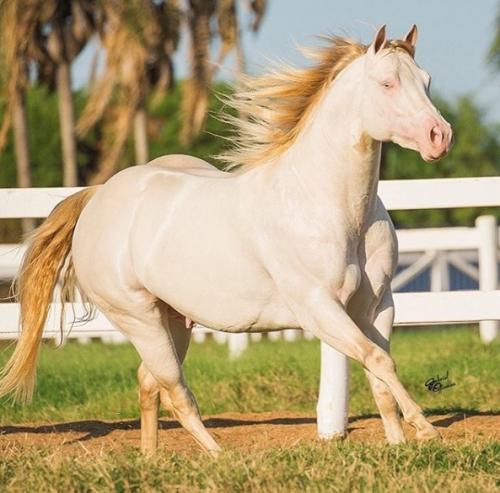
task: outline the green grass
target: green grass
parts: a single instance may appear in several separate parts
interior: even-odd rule
[[[225,451],[216,460],[201,454],[192,456],[171,453],[162,448],[153,458],[144,458],[136,451],[129,450],[125,453],[61,458],[46,450],[28,451],[24,453],[4,451],[0,460],[0,483],[4,491],[83,492],[135,492],[170,491],[193,492],[199,491],[222,492],[297,492],[310,491],[343,492],[462,492],[466,493],[498,491],[498,479],[500,446],[494,443],[486,444],[471,443],[458,447],[450,445],[409,445],[394,447],[345,443],[320,443],[285,449],[278,449],[244,454],[237,451]]]
[[[443,491],[486,492],[498,490],[500,444],[479,437],[456,441],[420,445],[415,443],[394,447],[381,444],[343,443],[314,443],[255,452],[225,451],[216,461],[201,454],[172,454],[164,443],[155,457],[146,460],[135,450],[63,457],[49,448],[35,449],[3,444],[0,460],[0,491],[293,491]],[[293,410],[314,413],[319,373],[319,344],[313,341],[300,343],[266,342],[252,345],[241,359],[229,362],[226,347],[211,343],[192,345],[185,365],[187,378],[204,414],[237,411]],[[106,346],[96,343],[86,346],[71,343],[57,350],[47,345],[42,349],[37,392],[32,405],[24,407],[3,402],[1,423],[5,425],[30,421],[138,418],[135,371],[140,360],[130,346]],[[476,331],[464,328],[399,331],[393,337],[392,349],[402,381],[426,412],[498,412],[500,408],[500,356],[498,343],[488,346],[481,345]],[[357,364],[352,363],[351,415],[375,414],[375,406],[363,373]],[[456,386],[436,394],[428,392],[423,385],[426,379],[437,374],[442,375],[447,369]],[[3,351],[3,361],[10,351]]]

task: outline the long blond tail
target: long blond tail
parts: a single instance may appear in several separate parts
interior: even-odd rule
[[[95,186],[78,192],[59,203],[39,228],[34,231],[26,242],[28,246],[16,284],[17,295],[20,305],[20,320],[21,332],[13,354],[0,374],[0,397],[12,392],[15,400],[30,401],[33,395],[36,377],[36,365],[43,332],[54,290],[63,267],[65,267],[62,290],[75,283],[74,272],[70,256],[73,232],[81,212],[96,190]]]

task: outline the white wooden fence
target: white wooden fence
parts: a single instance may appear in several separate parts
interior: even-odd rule
[[[395,293],[396,325],[414,325],[481,322],[481,337],[486,342],[491,341],[498,333],[500,314],[500,293],[498,289],[498,228],[492,215],[478,218],[475,228],[453,228],[399,231],[400,252],[425,252],[418,260],[394,279],[395,287],[402,285],[431,263],[433,284],[443,292],[415,293]],[[379,194],[389,210],[437,208],[500,206],[500,177],[480,178],[384,181],[380,183]],[[324,438],[345,433],[347,422],[349,369],[347,357],[322,343],[320,393],[317,407],[319,435]],[[38,188],[34,189],[0,189],[0,218],[46,217],[58,202],[80,189],[74,188]],[[480,291],[448,291],[442,274],[446,261],[440,251],[478,250],[480,271],[457,257],[450,260],[463,271],[479,275]],[[93,336],[115,340],[119,335],[100,313],[87,324],[73,326],[69,336],[85,340]],[[0,303],[0,338],[12,339],[17,336],[19,309],[15,303]],[[22,253],[21,249],[5,245],[0,247],[0,272],[14,271]],[[227,338],[232,356],[240,354],[248,343],[248,334],[236,334]],[[58,337],[59,306],[54,304],[45,331],[46,337]],[[202,338],[210,329],[196,327],[194,340]],[[293,340],[298,332],[287,331],[286,339]],[[82,314],[82,307],[75,306],[76,317]],[[219,341],[226,336],[213,333]],[[68,329],[73,317],[68,318]]]

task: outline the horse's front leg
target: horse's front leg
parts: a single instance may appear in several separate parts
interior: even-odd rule
[[[313,333],[324,342],[351,358],[360,362],[366,370],[386,385],[396,400],[406,421],[417,429],[417,439],[426,439],[438,437],[438,433],[423,415],[421,408],[415,403],[403,386],[396,374],[394,361],[385,350],[368,338],[347,313],[342,303],[334,297],[328,289],[321,287],[312,287],[299,299],[289,301],[303,329],[308,330]]]
[[[354,320],[362,330],[367,337],[388,353],[390,352],[390,340],[394,319],[394,304],[392,294],[388,286],[381,300],[375,297],[376,305],[370,311],[366,311],[366,298],[356,293],[349,306],[349,311]],[[387,385],[365,368],[365,373],[369,381],[376,404],[383,422],[386,437],[388,442],[392,444],[405,443],[405,438],[400,419],[397,403]]]

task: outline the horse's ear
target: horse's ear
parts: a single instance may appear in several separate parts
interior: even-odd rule
[[[368,53],[375,54],[385,45],[386,39],[386,27],[387,26],[383,25],[378,30],[371,44],[368,49]]]
[[[416,46],[416,42],[418,37],[418,32],[417,27],[414,23],[404,38],[404,42],[405,41],[409,43],[414,47]]]

